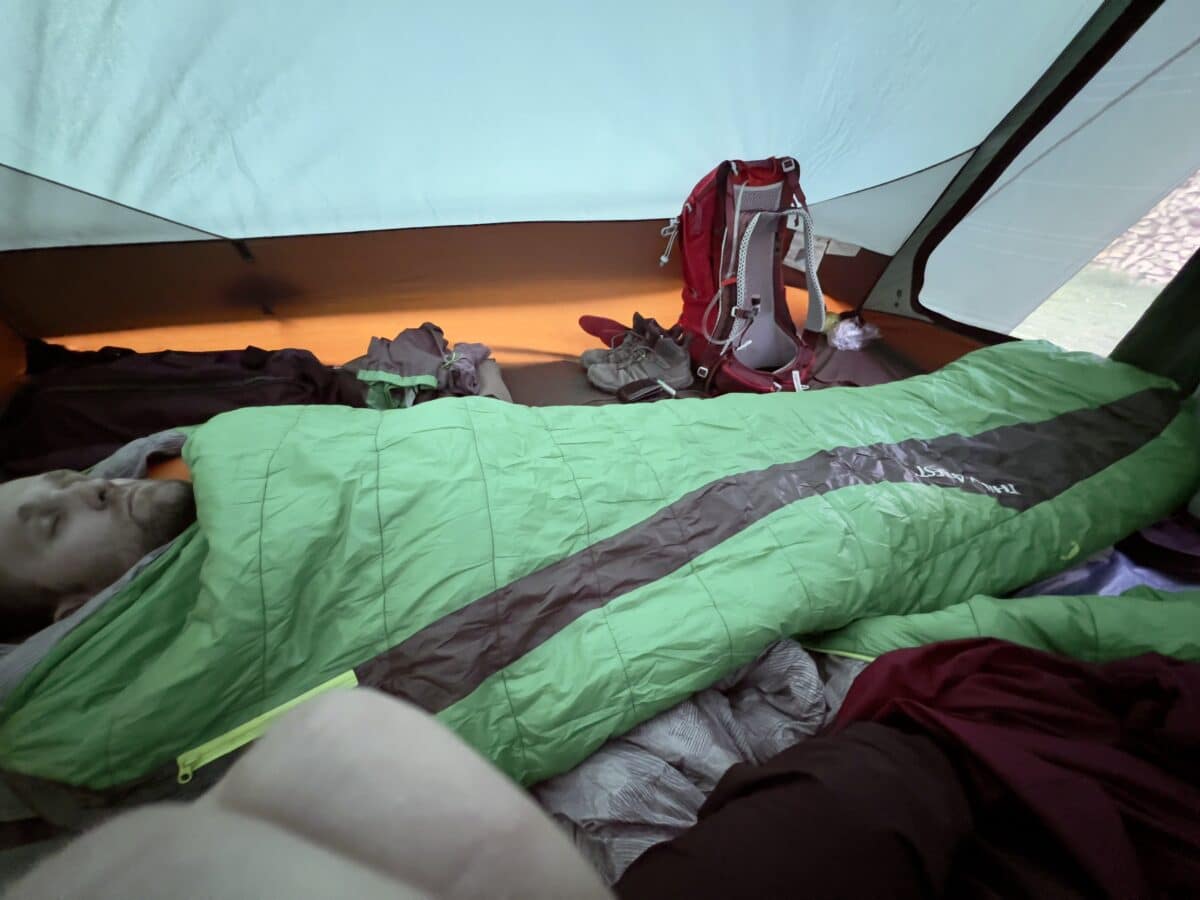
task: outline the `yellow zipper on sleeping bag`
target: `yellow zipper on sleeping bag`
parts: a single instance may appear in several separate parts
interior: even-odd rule
[[[181,785],[190,782],[196,770],[240,748],[261,736],[273,721],[287,711],[316,696],[333,689],[355,687],[358,683],[355,673],[351,670],[319,685],[303,694],[248,721],[201,745],[177,756],[178,771],[177,780]]]

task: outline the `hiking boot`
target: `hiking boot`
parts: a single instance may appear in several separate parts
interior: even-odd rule
[[[661,380],[672,388],[678,390],[690,386],[693,381],[691,362],[686,339],[679,343],[672,337],[671,332],[661,332],[654,342],[633,350],[616,362],[597,363],[588,369],[588,379],[596,388],[613,394],[629,383],[649,379]]]
[[[653,318],[645,318],[635,312],[632,327],[614,348],[607,350],[599,348],[585,351],[580,358],[581,365],[585,370],[596,364],[621,364],[642,348],[653,344],[664,335],[680,345],[684,342],[684,332],[681,324],[677,324],[666,330]]]
[[[585,370],[594,365],[607,363],[616,364],[624,361],[639,349],[644,349],[648,347],[647,338],[632,331],[627,331],[616,346],[611,349],[596,348],[585,351],[580,357],[580,364]]]
[[[658,329],[657,323],[652,319],[646,319],[636,312],[633,316],[633,325],[620,339],[615,345],[607,349],[596,348],[585,351],[580,358],[580,364],[585,370],[596,364],[605,363],[617,363],[629,356],[636,350],[645,346],[650,335],[648,326],[652,324]]]

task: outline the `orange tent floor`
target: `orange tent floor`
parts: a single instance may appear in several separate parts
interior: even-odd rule
[[[308,349],[327,364],[338,365],[364,353],[371,336],[392,337],[400,331],[430,320],[441,327],[450,341],[485,342],[502,367],[576,358],[584,350],[597,345],[595,339],[581,330],[577,319],[587,313],[629,323],[634,310],[668,324],[676,322],[681,305],[678,289],[665,290],[553,305],[543,303],[444,307],[415,305],[392,311],[268,319],[56,336],[48,339],[79,350],[94,350],[107,345],[127,347],[143,352],[166,350],[218,350],[254,345],[268,349],[291,347]],[[867,318],[881,327],[886,343],[912,360],[920,369],[933,370],[979,346],[975,341],[918,320],[888,314],[868,313]],[[797,319],[802,320],[808,303],[805,291],[789,288],[789,305]],[[842,312],[847,308],[834,300],[826,300],[831,311]]]
[[[602,300],[591,299],[577,309],[567,304],[492,305],[473,307],[414,306],[394,311],[270,319],[61,336],[50,339],[78,350],[97,349],[108,344],[147,352],[167,349],[186,350],[226,350],[250,344],[269,349],[292,347],[308,349],[327,364],[338,365],[365,353],[371,336],[392,337],[404,329],[429,321],[441,327],[450,342],[467,341],[487,344],[502,367],[575,357],[596,342],[578,326],[579,315],[592,314],[629,322],[635,310],[669,324],[677,320],[680,304],[678,289]]]

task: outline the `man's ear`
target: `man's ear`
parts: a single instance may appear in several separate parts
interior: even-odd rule
[[[53,619],[56,622],[70,615],[79,609],[91,598],[92,594],[87,592],[79,592],[74,594],[60,598],[57,602],[54,609]]]

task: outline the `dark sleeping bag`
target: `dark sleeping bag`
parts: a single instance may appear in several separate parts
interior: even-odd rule
[[[28,376],[0,420],[0,478],[9,479],[60,469],[87,469],[133,439],[169,428],[202,423],[220,413],[244,407],[302,404],[365,406],[364,388],[352,373],[338,371],[319,362],[309,351],[293,349],[269,351],[250,346],[243,350],[140,353],[118,347],[92,352],[76,352],[35,340],[28,347]]]

